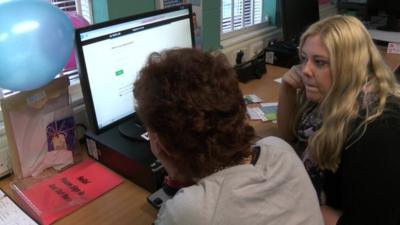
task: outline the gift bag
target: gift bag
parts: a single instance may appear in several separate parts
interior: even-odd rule
[[[12,168],[16,177],[21,178],[38,175],[45,169],[51,167],[58,169],[62,168],[73,163],[73,152],[75,148],[75,143],[73,111],[69,104],[69,98],[68,91],[69,81],[68,77],[64,76],[54,80],[44,87],[31,91],[21,92],[1,100],[1,104],[5,127],[10,151]]]

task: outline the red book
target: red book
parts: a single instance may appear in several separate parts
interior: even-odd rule
[[[117,175],[93,160],[88,159],[52,177],[42,181],[24,189],[19,189],[16,185],[12,189],[16,192],[18,199],[30,214],[34,218],[42,224],[46,225],[50,224],[63,217],[115,187],[123,181],[121,177]]]

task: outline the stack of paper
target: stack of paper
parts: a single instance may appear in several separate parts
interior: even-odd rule
[[[247,112],[250,117],[251,120],[273,121],[276,121],[277,115],[277,109],[278,103],[276,102],[272,102],[274,103],[262,103],[261,102],[260,107],[247,107]]]
[[[258,96],[254,94],[249,94],[251,95],[244,95],[244,99],[246,104],[261,103],[262,101],[262,99],[258,97]]]
[[[23,211],[7,196],[6,197],[5,193],[0,190],[0,225],[37,225],[37,223],[33,220]]]

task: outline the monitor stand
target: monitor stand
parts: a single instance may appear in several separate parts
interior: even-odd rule
[[[146,133],[146,129],[141,125],[139,124],[137,120],[133,119],[129,119],[131,120],[128,120],[118,126],[118,129],[122,136],[123,136],[126,138],[136,141],[148,141],[141,136],[145,133]]]

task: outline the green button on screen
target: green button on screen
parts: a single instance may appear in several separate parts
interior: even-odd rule
[[[119,70],[115,72],[116,76],[122,75],[124,72],[123,70]]]

